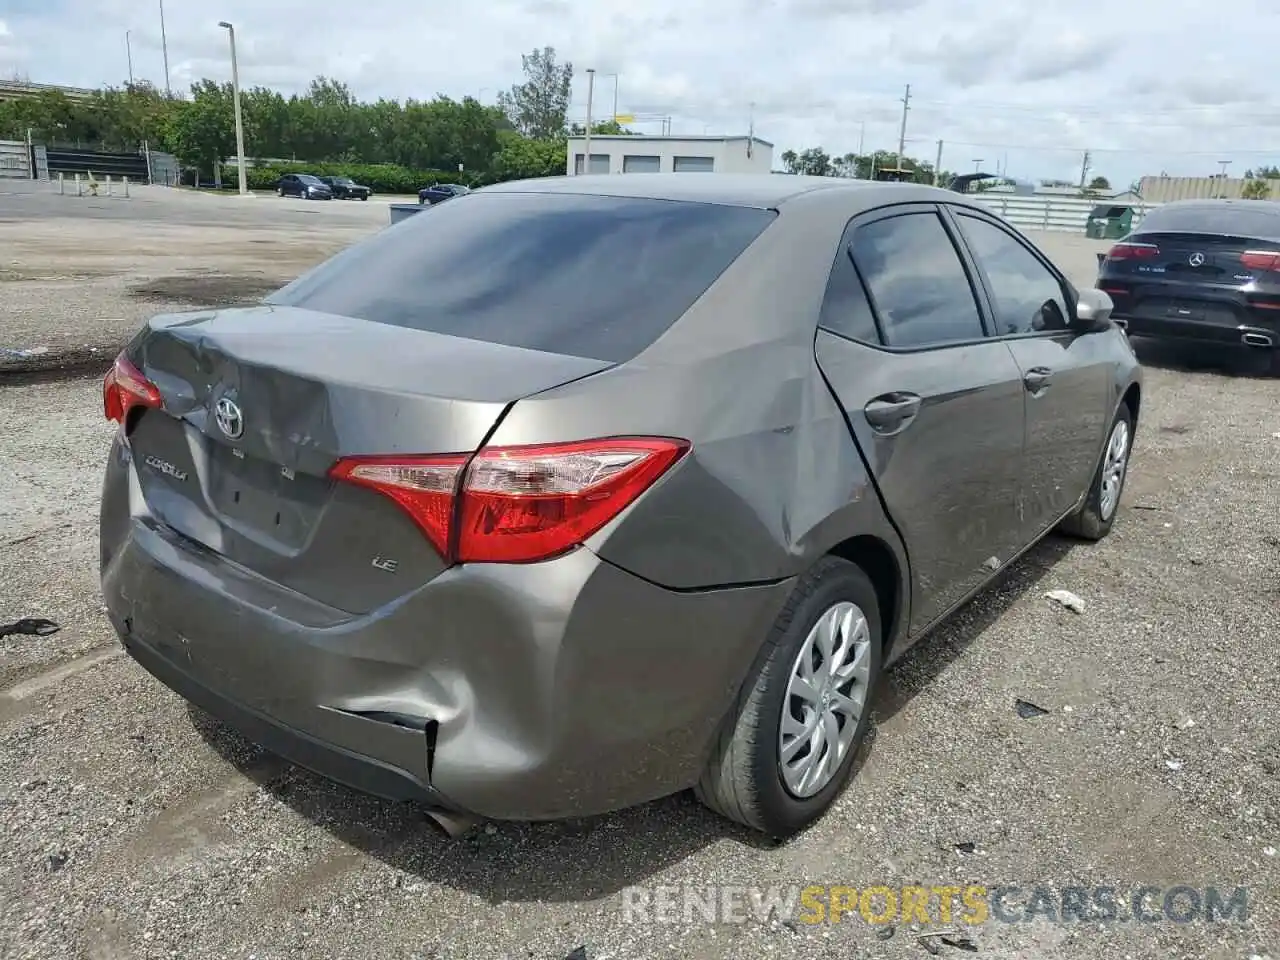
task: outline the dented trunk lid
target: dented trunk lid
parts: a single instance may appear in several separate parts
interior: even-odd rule
[[[132,360],[163,394],[164,409],[146,411],[133,428],[129,440],[149,515],[208,550],[288,588],[351,613],[365,613],[426,582],[444,569],[444,561],[393,501],[367,489],[329,480],[328,471],[339,458],[353,455],[470,453],[479,447],[512,401],[608,368],[610,362],[537,351],[288,307],[258,307],[156,317],[128,348]]]

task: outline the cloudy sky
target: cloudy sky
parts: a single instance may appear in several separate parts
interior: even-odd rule
[[[312,0],[164,0],[171,83],[184,89],[196,77],[229,78],[226,37],[216,20],[236,23],[242,84],[300,90],[320,72],[345,81],[364,99],[471,95],[492,103],[497,91],[520,79],[520,54],[547,44],[577,68],[572,114],[586,115],[585,67],[597,68],[596,116],[612,110],[616,75],[619,112],[670,118],[674,133],[744,133],[753,115],[757,133],[783,149],[819,145],[834,153],[896,147],[904,86],[911,84],[907,153],[932,160],[942,139],[944,168],[970,171],[978,164],[1025,178],[1078,178],[1084,150],[1092,152],[1092,175],[1106,175],[1119,188],[1145,173],[1208,175],[1227,159],[1234,174],[1263,163],[1280,164],[1280,88],[1274,82],[1275,38],[1280,36],[1280,5],[1273,0],[1240,0],[1220,6],[1187,0],[1074,0],[1061,6],[967,0],[486,0],[440,5],[411,0]],[[128,75],[125,35],[130,30],[135,75],[163,85],[159,0],[0,0],[0,76],[79,86],[121,83]],[[659,133],[660,120],[636,128]]]

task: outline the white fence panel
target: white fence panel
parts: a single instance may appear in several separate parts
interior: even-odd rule
[[[1109,201],[1102,199],[1025,195],[1010,195],[990,193],[971,195],[1000,216],[1019,228],[1084,234],[1090,212],[1097,207],[1109,205]],[[1133,223],[1135,227],[1139,223],[1144,209],[1160,205],[1148,203],[1135,210]]]
[[[31,179],[30,162],[30,154],[28,145],[20,141],[8,141],[0,140],[0,179]]]

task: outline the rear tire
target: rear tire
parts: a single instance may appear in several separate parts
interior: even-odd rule
[[[804,829],[824,814],[846,786],[869,722],[873,695],[880,675],[883,640],[876,591],[862,569],[842,559],[826,557],[801,578],[779,614],[714,745],[705,772],[693,791],[702,803],[725,817],[775,837],[788,837]],[[827,704],[836,705],[822,679],[821,662],[815,670],[812,639],[816,627],[833,617],[848,628],[832,641],[837,665],[842,648],[851,654],[835,675],[837,679],[850,669],[851,680],[836,682],[837,691],[847,694],[844,703],[860,702],[860,713],[836,723],[835,734],[827,733]],[[797,769],[816,753],[818,759],[834,756],[834,762],[814,772],[811,782],[797,784]],[[796,686],[796,675],[807,668],[813,684]],[[824,753],[833,735],[842,746],[832,755]],[[783,764],[784,749],[789,754],[791,773]]]
[[[1132,414],[1127,404],[1121,403],[1108,433],[1108,439],[1084,504],[1076,513],[1063,520],[1058,529],[1064,534],[1089,541],[1099,541],[1110,533],[1119,511],[1119,505],[1127,475],[1133,440],[1133,425]],[[1117,476],[1117,455],[1121,458],[1118,463]],[[1122,444],[1119,436],[1122,432],[1123,438]]]

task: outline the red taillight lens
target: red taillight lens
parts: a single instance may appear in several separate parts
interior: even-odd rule
[[[1240,256],[1240,260],[1243,266],[1249,269],[1267,271],[1280,272],[1280,251],[1245,251]]]
[[[104,413],[107,419],[124,424],[131,409],[136,406],[159,408],[163,402],[160,392],[122,353],[116,359],[104,379],[103,388]]]
[[[338,462],[330,474],[335,478],[368,486],[394,499],[405,509],[445,558],[455,562],[529,563],[548,559],[573,549],[617,516],[689,450],[687,441],[663,438],[615,438],[559,444],[483,449],[474,456],[352,458]]]
[[[1114,260],[1139,259],[1149,259],[1158,256],[1160,252],[1158,245],[1149,243],[1131,242],[1122,242],[1114,245],[1107,254],[1107,259]]]
[[[340,461],[331,470],[331,477],[373,489],[391,498],[407,512],[443,557],[448,553],[449,531],[459,477],[469,458],[466,454],[431,457],[377,457],[353,458]]]

